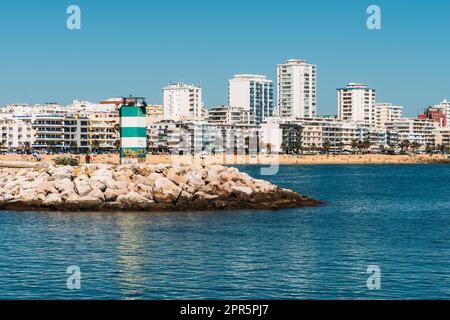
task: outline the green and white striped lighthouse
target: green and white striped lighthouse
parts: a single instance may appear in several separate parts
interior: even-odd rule
[[[120,130],[121,144],[120,153],[121,163],[145,162],[147,151],[147,128],[146,107],[145,98],[140,98],[131,97],[127,98],[123,98],[123,103],[120,108],[119,114],[120,118]]]

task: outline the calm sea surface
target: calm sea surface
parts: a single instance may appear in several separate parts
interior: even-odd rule
[[[255,299],[385,299],[450,298],[450,166],[433,165],[395,166],[281,166],[278,175],[265,178],[275,183],[325,201],[325,205],[318,208],[295,209],[276,212],[225,212],[158,214],[80,213],[0,212],[0,299]],[[68,291],[66,268],[73,265],[81,268],[81,290]],[[381,291],[367,290],[368,265],[378,265],[381,270]],[[239,167],[255,177],[259,177],[260,166]]]

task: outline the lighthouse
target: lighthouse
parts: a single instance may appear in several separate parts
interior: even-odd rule
[[[147,126],[146,109],[147,105],[144,98],[140,97],[133,97],[131,96],[126,98],[122,98],[122,104],[119,111],[120,123],[120,140],[121,144],[120,149],[120,154],[121,164],[131,164],[145,162],[147,153]]]

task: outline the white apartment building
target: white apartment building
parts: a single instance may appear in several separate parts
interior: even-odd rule
[[[178,83],[176,84],[171,84],[163,89],[164,102],[163,105],[165,119],[177,121],[182,120],[198,120],[202,118],[202,89],[199,87],[182,83]]]
[[[49,103],[45,104],[28,105],[24,104],[16,104],[4,106],[0,108],[0,114],[10,114],[14,116],[32,116],[38,114],[46,114],[50,115],[55,114],[64,114],[68,113],[70,109],[67,107],[60,106],[59,104],[53,103]]]
[[[116,149],[115,145],[118,140],[119,136],[119,124],[120,122],[118,113],[92,113],[87,115],[88,121],[88,134],[89,146],[92,150],[99,149],[108,150],[112,150]]]
[[[229,80],[229,107],[240,107],[254,115],[256,124],[259,124],[268,118],[274,116],[273,93],[273,82],[265,77],[267,76],[258,75],[243,74],[239,75],[235,75],[233,79]]]
[[[435,145],[437,128],[438,128],[438,123],[430,119],[401,118],[395,121],[386,123],[386,129],[390,132],[394,132],[398,138],[397,139],[397,143],[407,140],[412,143],[417,142],[423,147],[427,145]]]
[[[344,88],[337,89],[338,103],[338,119],[364,123],[372,126],[376,125],[376,114],[374,106],[376,101],[376,90],[370,88],[366,85],[357,83],[350,83]]]
[[[219,107],[212,108],[208,110],[207,120],[209,123],[220,124],[254,124],[255,120],[254,115],[250,114],[250,112],[241,107],[217,106]]]
[[[390,103],[377,103],[374,105],[375,109],[375,125],[378,127],[385,128],[386,123],[395,121],[402,118],[403,108],[402,106],[397,106]]]
[[[450,147],[450,127],[446,127],[442,128],[443,127],[439,128],[438,129],[436,133],[436,138],[435,145],[444,145],[448,147]]]
[[[31,118],[27,116],[14,116],[11,114],[0,114],[0,141],[3,149],[14,150],[22,150],[26,148],[31,148],[32,144],[34,141],[34,135],[31,124]]]
[[[88,133],[89,127],[88,128],[89,122],[87,116],[79,115],[67,115],[64,120],[64,150],[68,151],[87,152],[89,149],[89,137]]]
[[[64,125],[65,115],[59,114],[39,114],[34,117],[32,125],[35,136],[35,140],[32,146],[34,149],[55,151],[64,149]]]
[[[277,119],[270,119],[270,120],[260,125],[260,132],[259,134],[260,138],[260,142],[264,148],[268,151],[267,149],[267,145],[271,145],[271,153],[281,153],[281,146],[283,142],[283,131],[281,128]]]
[[[302,60],[296,60],[289,60],[284,64],[277,65],[277,115],[282,118],[311,118],[316,116],[317,101],[316,96],[316,85],[317,67]]]

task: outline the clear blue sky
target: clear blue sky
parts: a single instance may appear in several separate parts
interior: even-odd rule
[[[131,94],[147,96],[150,103],[162,103],[162,87],[170,81],[202,82],[204,101],[207,106],[227,103],[227,80],[237,73],[250,73],[265,74],[275,82],[276,64],[291,58],[301,58],[318,65],[318,114],[336,114],[336,88],[351,82],[363,82],[378,90],[378,101],[405,105],[406,113],[412,115],[427,105],[438,103],[444,98],[450,98],[450,2],[439,0],[417,1],[398,0],[348,1],[328,0],[303,1],[299,0],[170,0],[109,0],[48,0],[44,1],[24,0],[0,0],[1,69],[0,74],[0,104],[19,102],[35,103],[53,101],[65,104],[76,98],[95,101],[114,96]],[[371,31],[366,28],[366,10],[369,4],[378,4],[382,10],[382,31]],[[79,32],[66,29],[66,7],[71,4],[80,5],[82,12],[82,28]]]

